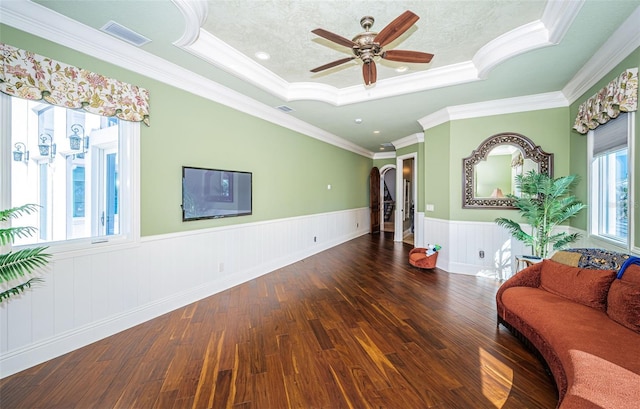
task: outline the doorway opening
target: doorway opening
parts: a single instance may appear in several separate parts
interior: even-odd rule
[[[414,246],[414,241],[415,201],[417,197],[417,153],[410,153],[396,158],[396,188],[396,217],[395,224],[394,241],[404,242]]]
[[[381,230],[385,232],[395,232],[396,200],[396,167],[393,165],[386,165],[381,168],[380,189],[380,196],[382,200]]]

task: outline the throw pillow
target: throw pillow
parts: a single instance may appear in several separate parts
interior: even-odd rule
[[[541,288],[549,292],[563,297],[579,303],[606,312],[607,293],[612,282],[616,278],[617,271],[613,270],[604,270],[574,267],[559,263],[548,259],[542,260],[541,273]]]
[[[640,284],[625,281],[618,279],[612,283],[609,292],[607,302],[608,302],[607,311],[608,316],[613,320],[636,332],[640,333]]]
[[[640,266],[638,265],[630,265],[625,271],[621,278],[621,280],[640,284]]]
[[[561,251],[557,251],[551,258],[551,260],[564,264],[572,266],[578,266],[579,261],[583,254],[577,252]]]
[[[631,282],[640,283],[640,258],[633,256],[626,261],[620,269],[618,273],[617,278],[627,281]]]

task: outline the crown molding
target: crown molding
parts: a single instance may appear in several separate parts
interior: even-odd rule
[[[200,0],[172,0],[185,17],[186,30],[181,39],[190,38],[191,42],[175,42],[177,46],[222,69],[286,101],[305,100],[316,100],[336,106],[340,106],[390,97],[485,79],[495,66],[515,56],[531,50],[556,44],[560,41],[577,15],[585,0],[549,0],[543,13],[543,19],[519,27],[491,41],[481,48],[470,61],[380,80],[373,86],[367,87],[362,84],[343,88],[339,88],[325,84],[306,82],[289,83],[257,62],[234,49],[220,39],[200,28],[205,18],[194,18],[191,4]],[[200,35],[193,35],[198,29]]]
[[[186,23],[184,34],[177,40],[173,44],[180,47],[190,44],[197,40],[200,31],[199,29],[204,23],[208,14],[208,2],[205,0],[171,0],[182,14]]]
[[[640,5],[598,50],[565,86],[562,91],[569,103],[573,103],[604,77],[634,51],[640,46],[640,9]]]
[[[548,30],[542,22],[539,20],[534,22],[524,25],[502,35],[483,46],[474,56],[472,60],[478,71],[478,77],[482,79],[486,79],[492,69],[501,63],[515,56],[534,49],[552,45],[548,40],[549,36]]]
[[[246,96],[138,48],[30,1],[0,1],[0,22],[7,25],[99,59],[210,100],[259,118],[366,157],[372,158],[374,153],[348,141]]]
[[[396,150],[413,145],[417,143],[424,142],[424,133],[415,133],[391,142],[396,147]]]
[[[562,92],[545,93],[490,101],[447,107],[435,112],[418,120],[424,131],[441,124],[454,120],[465,119],[539,110],[556,108],[569,106],[569,102]]]
[[[381,159],[395,159],[396,157],[396,152],[376,152],[378,153],[374,153],[373,158],[374,160]]]
[[[547,3],[541,19],[519,27],[498,37],[481,48],[473,58],[473,62],[477,68],[479,78],[486,79],[493,68],[504,61],[523,53],[536,49],[557,44],[562,40],[584,4],[585,0],[551,0]]]
[[[562,40],[581,9],[585,3],[586,0],[577,0],[565,1],[549,0],[545,8],[541,21],[548,31],[548,41],[552,44],[557,44]]]

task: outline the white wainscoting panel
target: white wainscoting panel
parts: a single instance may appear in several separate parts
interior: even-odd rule
[[[415,247],[424,247],[427,243],[440,244],[442,248],[439,253],[436,266],[448,272],[491,277],[502,280],[508,278],[516,272],[516,265],[515,256],[525,254],[531,254],[531,249],[527,247],[521,242],[516,240],[503,228],[492,222],[479,222],[453,221],[431,218],[422,218],[423,232],[421,240],[415,242]],[[630,253],[626,249],[609,242],[589,236],[585,231],[562,225],[556,232],[578,233],[581,237],[570,246],[576,248],[602,248],[625,253]],[[484,258],[479,258],[480,250],[484,251]],[[631,253],[638,254],[635,247]],[[522,225],[526,232],[527,226]]]
[[[428,243],[440,244],[442,248],[438,257],[437,266],[447,272],[492,277],[499,279],[505,279],[511,276],[515,271],[515,256],[522,254],[531,254],[530,250],[520,242],[512,238],[510,234],[503,228],[492,222],[452,221],[425,217],[423,229],[424,233],[422,246]],[[484,251],[484,257],[480,258],[480,251]]]
[[[137,243],[56,254],[43,278],[45,282],[22,296],[0,306],[0,379],[101,339],[163,314],[302,259],[369,232],[369,208],[349,210],[142,238]]]

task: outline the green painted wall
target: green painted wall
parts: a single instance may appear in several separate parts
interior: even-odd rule
[[[451,191],[451,220],[480,221],[494,221],[496,217],[507,217],[515,219],[519,216],[516,210],[484,209],[462,209],[462,159],[468,156],[487,138],[493,135],[504,132],[512,132],[522,134],[530,139],[545,151],[554,154],[554,177],[568,175],[570,162],[569,151],[569,136],[570,132],[567,126],[569,111],[567,107],[543,110],[452,121],[451,128],[451,179],[456,186]]]
[[[414,200],[414,204],[416,207],[416,211],[421,211],[424,201],[424,195],[422,182],[420,181],[422,173],[421,174],[423,165],[421,157],[421,153],[423,143],[418,143],[400,148],[396,150],[396,156],[398,157],[409,154],[416,153],[418,182],[417,196]]]
[[[425,131],[425,199],[427,204],[434,204],[434,212],[425,212],[425,216],[460,221],[492,221],[497,217],[504,216],[517,219],[517,211],[488,209],[462,209],[462,159],[470,155],[484,140],[493,135],[504,132],[514,132],[526,136],[548,153],[554,153],[554,173],[555,177],[569,174],[570,160],[569,130],[567,126],[569,112],[569,108],[558,108],[520,113],[508,114],[451,121]]]
[[[424,204],[419,210],[425,212],[425,217],[444,219],[450,219],[450,205],[451,189],[456,190],[456,182],[451,179],[450,167],[451,158],[449,153],[451,140],[451,123],[448,122],[429,129],[425,131],[425,140],[423,148],[424,166],[423,178],[418,182],[423,186],[424,192]],[[426,204],[434,205],[434,211],[426,211]],[[458,190],[461,191],[461,184]]]
[[[254,117],[56,44],[0,24],[0,33],[3,42],[112,77],[147,88],[150,93],[151,127],[141,126],[141,149],[140,162],[141,184],[140,194],[141,232],[144,236],[341,210],[368,206],[368,176],[372,160]],[[253,172],[253,215],[234,218],[185,222],[181,222],[181,168],[184,165]]]
[[[632,53],[581,96],[570,106],[569,127],[573,126],[579,105],[584,101],[596,93],[605,86],[612,80],[618,76],[626,69],[640,67],[640,48],[638,48]],[[580,175],[584,182],[588,175],[587,164],[587,140],[586,135],[578,134],[575,130],[571,130],[571,161],[570,172]],[[635,158],[633,162],[635,163],[634,184],[635,203],[634,208],[636,222],[640,217],[640,165],[640,144],[638,144],[638,133],[640,129],[640,114],[636,111],[635,120]],[[580,229],[586,230],[588,227],[587,220],[588,212],[584,211],[572,221],[572,225]],[[576,189],[576,196],[585,203],[588,203],[586,181]],[[636,248],[640,243],[640,228],[637,222],[633,227],[634,240]]]
[[[379,168],[377,169],[381,169],[383,166],[388,165],[396,165],[396,161],[395,157],[394,158],[374,159],[373,161],[373,165],[371,165]]]

